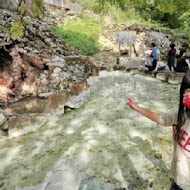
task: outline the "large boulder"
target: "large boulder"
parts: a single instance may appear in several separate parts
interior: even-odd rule
[[[4,125],[2,126],[2,130],[7,131],[8,131],[8,134],[9,138],[16,137],[27,133],[33,131],[42,126],[47,122],[47,118],[45,116],[38,114],[24,114],[18,117],[13,117],[6,121]],[[0,139],[0,141],[2,140],[4,139]]]
[[[168,79],[168,83],[173,84],[177,84],[175,85],[180,84],[181,84],[182,80],[183,76],[184,78],[185,73],[175,73],[170,75],[169,75]]]
[[[95,65],[94,61],[90,57],[84,56],[65,56],[64,59],[66,61],[67,65],[71,66],[72,65],[84,65],[85,78],[87,78],[89,76],[98,76],[99,74],[99,68]]]
[[[70,96],[70,94],[68,90],[63,90],[59,92],[51,95],[48,98],[48,99],[45,110],[44,109],[44,113],[52,113],[50,112],[54,111],[59,108],[59,106],[61,107],[65,105]]]
[[[160,80],[165,81],[167,82],[169,77],[171,74],[171,72],[159,72],[157,73],[156,74],[156,78]]]
[[[6,109],[10,109],[12,113],[17,115],[17,114],[21,115],[19,114],[32,113],[42,113],[44,111],[47,100],[45,99],[43,99],[35,97],[33,98],[28,98],[21,100],[21,101],[10,104]]]
[[[81,82],[69,83],[69,88],[71,95],[79,95],[88,85],[86,81],[79,81]]]
[[[7,119],[2,112],[1,114],[0,112],[0,126],[4,124]]]
[[[21,55],[21,56],[25,64],[25,62],[26,62],[35,67],[36,67],[41,70],[44,69],[45,65],[45,64],[42,59],[43,58],[41,58],[38,56],[36,56],[32,54],[24,53],[23,52],[19,54]]]

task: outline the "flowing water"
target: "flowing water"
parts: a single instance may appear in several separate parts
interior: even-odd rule
[[[172,154],[172,136],[171,127],[166,127],[160,126],[130,109],[125,104],[126,96],[131,96],[137,101],[139,105],[157,112],[165,112],[177,109],[179,85],[170,85],[154,78],[137,75],[133,75],[120,72],[108,72],[102,71],[98,77],[88,79],[91,86],[89,98],[84,105],[78,109],[67,112],[63,115],[59,115],[54,114],[42,117],[42,119],[27,125],[34,126],[35,130],[26,134],[5,141],[0,143],[0,189],[9,190],[84,190],[141,190],[145,189],[158,190],[162,189],[168,190],[171,182],[170,165]],[[36,125],[42,125],[37,129]]]

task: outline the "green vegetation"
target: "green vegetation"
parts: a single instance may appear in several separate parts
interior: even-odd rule
[[[17,8],[19,10],[19,14],[11,24],[10,31],[10,35],[14,41],[15,40],[18,38],[23,36],[24,32],[24,26],[28,24],[29,24],[29,20],[25,19],[24,20],[24,16],[27,11],[27,5],[24,0],[21,0]],[[43,3],[43,0],[32,0],[31,4],[33,13],[36,18],[40,18],[41,19],[43,15],[42,16],[42,11],[41,11]]]
[[[10,34],[13,40],[17,40],[16,39],[23,36],[24,32],[24,22],[23,18],[26,11],[27,7],[25,3],[21,4],[20,7],[19,16],[15,18],[15,19],[11,24],[10,30]]]
[[[10,31],[12,39],[15,40],[19,37],[22,37],[23,35],[24,29],[23,25],[19,22],[18,23],[16,22],[12,22],[11,25]]]
[[[85,9],[89,9],[99,16],[99,23],[93,20],[93,16],[90,18],[84,14],[80,15],[80,17],[70,22],[65,25],[59,26],[55,26],[54,29],[59,35],[65,39],[68,44],[74,47],[78,50],[83,54],[88,55],[92,55],[97,51],[98,45],[98,35],[101,30],[100,24],[102,27],[106,27],[110,24],[104,22],[106,17],[110,17],[115,23],[119,24],[124,23],[129,25],[132,24],[138,24],[144,26],[152,27],[156,29],[164,29],[170,30],[177,34],[177,33],[181,33],[185,34],[190,37],[190,0],[183,0],[185,1],[177,0],[173,1],[173,0],[123,0],[72,0],[72,2],[76,2],[82,5]]]
[[[108,13],[106,12],[112,13],[117,22],[129,21],[146,24],[152,23],[158,25],[167,27],[171,29],[178,29],[178,31],[182,31],[186,33],[186,34],[190,36],[190,9],[190,0],[161,0],[116,0],[74,0],[83,5],[87,8],[91,8],[94,11],[98,13]]]
[[[32,9],[35,17],[40,18],[40,20],[43,16],[42,11],[43,0],[32,0]]]
[[[66,40],[67,44],[73,46],[83,54],[86,55],[91,55],[95,53],[97,51],[98,47],[98,35],[101,30],[101,28],[100,24],[87,16],[83,14],[82,13],[79,17],[79,19],[76,19],[70,22],[64,26],[65,25],[60,26],[56,26],[54,27],[54,31]]]

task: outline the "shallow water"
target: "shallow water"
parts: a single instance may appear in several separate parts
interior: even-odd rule
[[[34,131],[18,137],[0,143],[0,186],[5,190],[19,189],[36,190],[114,190],[122,189],[137,190],[150,189],[154,190],[169,189],[171,176],[170,171],[170,164],[172,156],[172,139],[171,128],[159,126],[155,123],[126,107],[125,102],[126,96],[132,96],[142,106],[158,112],[164,112],[177,109],[179,86],[164,83],[154,78],[137,75],[134,76],[120,72],[109,72],[101,71],[99,77],[88,79],[91,86],[89,99],[81,108],[68,112],[63,115],[52,115],[43,119],[43,125],[38,121],[34,124],[42,126]]]

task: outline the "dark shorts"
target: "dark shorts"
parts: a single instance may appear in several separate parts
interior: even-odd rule
[[[151,71],[155,70],[154,69],[154,67],[153,66],[145,65],[145,67],[146,67]]]
[[[173,180],[170,190],[182,190]]]
[[[159,67],[158,70],[165,70],[165,66],[161,67]]]

